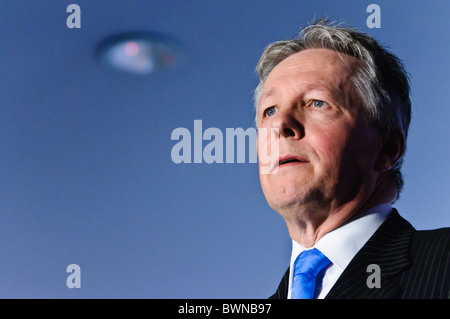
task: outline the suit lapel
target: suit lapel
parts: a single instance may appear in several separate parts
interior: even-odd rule
[[[410,266],[409,247],[411,237],[415,230],[408,222],[399,216],[398,212],[394,209],[386,220],[351,261],[329,293],[326,297],[327,299],[342,298],[394,298],[401,290],[392,279],[403,270]],[[367,283],[370,276],[374,273],[367,268],[371,263],[379,266],[381,282],[380,283],[380,288],[369,288]]]

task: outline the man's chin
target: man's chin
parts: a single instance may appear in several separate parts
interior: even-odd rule
[[[288,194],[284,193],[277,196],[274,196],[270,199],[266,197],[271,208],[281,214],[282,216],[292,211],[296,212],[303,211],[307,211],[314,212],[312,211],[327,209],[332,200],[326,198],[326,197],[322,190],[318,189],[313,189],[301,193],[297,192],[294,194]]]

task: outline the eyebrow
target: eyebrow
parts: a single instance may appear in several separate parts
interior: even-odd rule
[[[259,99],[260,102],[263,98],[266,98],[270,96],[276,95],[277,91],[278,91],[277,87],[272,87],[269,91],[262,94],[261,95]]]
[[[315,90],[320,91],[326,92],[330,95],[330,99],[326,101],[336,104],[338,106],[345,107],[351,104],[345,103],[348,97],[343,91],[342,93],[342,88],[338,87],[330,86],[317,82],[309,83],[304,87],[302,89],[304,95],[307,92]],[[262,100],[270,97],[276,95],[279,91],[279,87],[275,86],[270,89],[270,90],[260,96],[257,110],[259,111],[261,104]]]
[[[306,92],[314,90],[332,92],[334,91],[334,88],[331,88],[326,85],[319,83],[311,83],[307,85],[302,89]],[[278,86],[273,86],[269,91],[262,94],[261,95],[259,101],[260,101],[264,98],[266,98],[277,94],[278,90]]]

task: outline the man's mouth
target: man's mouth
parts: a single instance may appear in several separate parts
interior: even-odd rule
[[[280,166],[293,163],[304,163],[308,162],[307,160],[298,156],[288,155],[279,158],[278,166]]]

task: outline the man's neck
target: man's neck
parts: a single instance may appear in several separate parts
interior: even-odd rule
[[[338,207],[328,209],[311,209],[311,207],[304,207],[295,214],[290,213],[285,215],[285,219],[289,232],[291,238],[302,245],[306,248],[314,246],[323,236],[340,226],[359,213],[381,204],[386,203],[391,203],[396,199],[397,192],[390,179],[382,179],[376,186],[370,196],[365,196],[361,194],[353,200]]]

